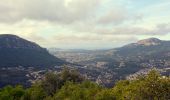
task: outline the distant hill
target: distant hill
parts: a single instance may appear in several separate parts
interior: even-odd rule
[[[137,56],[145,57],[145,59],[149,58],[153,58],[156,59],[161,57],[165,57],[163,58],[167,57],[170,52],[170,41],[159,40],[159,39],[154,38],[151,38],[147,39],[141,40],[136,43],[131,43],[133,44],[126,45],[120,48],[118,48],[116,49],[116,53],[122,56],[127,57],[127,56],[130,57],[136,57],[134,56],[138,57]]]
[[[33,42],[26,40],[15,35],[7,34],[2,34],[4,35],[0,35],[0,67],[15,67],[19,66],[28,67],[48,67],[57,65],[61,65],[65,63],[67,63],[55,57],[49,53],[46,49],[41,47],[37,44]]]
[[[112,69],[119,69],[117,70],[120,74],[118,75],[125,74],[130,74],[138,71],[145,68],[150,68],[154,67],[162,69],[169,68],[170,68],[170,41],[166,41],[155,38],[148,38],[150,39],[146,39],[138,41],[139,42],[129,44],[122,47],[104,51],[100,52],[104,55],[99,55],[100,53],[97,55],[96,55],[95,59],[92,59],[91,62],[93,61],[98,62],[106,62],[108,67],[109,67]]]

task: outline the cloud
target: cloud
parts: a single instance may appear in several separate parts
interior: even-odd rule
[[[3,0],[0,2],[0,14],[1,14],[0,18],[0,22],[11,22],[15,20],[16,22],[18,20],[20,16],[19,17],[17,13],[16,15],[16,10],[14,6],[13,7],[11,3],[13,3],[8,0],[7,1]]]
[[[103,16],[98,19],[98,23],[101,24],[105,24],[103,25],[108,24],[117,24],[121,23],[129,18],[128,17],[128,16],[125,12],[127,11],[124,9],[115,9],[117,10],[114,9],[110,11],[105,14],[103,15],[105,16]]]
[[[122,24],[126,22],[134,22],[139,21],[143,19],[143,17],[142,13],[135,12],[135,13],[132,11],[131,10],[128,6],[128,3],[123,2],[123,0],[121,0],[118,2],[115,0],[112,1],[113,0],[109,0],[110,2],[107,3],[111,3],[111,4],[107,4],[110,5],[112,4],[111,8],[110,6],[104,13],[103,11],[102,15],[97,19],[97,24],[106,25],[117,25]]]
[[[135,35],[133,36],[138,35],[138,36],[142,35],[146,35],[150,36],[157,35],[159,36],[160,34],[160,36],[169,34],[170,32],[170,24],[160,24],[156,25],[157,26],[151,28],[145,27],[129,26],[121,26],[110,28],[105,27],[93,28],[91,31],[91,32],[100,34],[101,35]]]
[[[151,30],[150,33],[156,35],[165,35],[169,33],[170,33],[170,23],[168,24],[160,24],[156,26],[155,30]]]
[[[166,37],[170,32],[170,26],[169,13],[167,12],[169,1],[166,1],[157,3],[142,1],[138,2],[134,0],[0,0],[0,34],[9,33],[15,34],[30,40],[34,41],[43,46],[47,47],[51,46],[66,47],[68,46],[76,48],[77,47],[88,48],[88,46],[91,48],[108,47],[112,47],[119,46],[125,43],[134,42],[139,38],[146,37],[144,36],[150,37],[154,36],[159,37]]]
[[[89,17],[92,16],[94,11],[100,4],[101,1],[99,0],[14,0],[16,1],[8,0],[1,0],[0,7],[0,14],[1,12],[0,21],[2,22],[6,21],[7,22],[13,22],[25,19],[40,20],[45,20],[53,22],[64,23],[72,23],[76,21],[82,20],[86,20],[88,16]]]

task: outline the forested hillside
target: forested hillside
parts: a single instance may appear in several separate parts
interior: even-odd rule
[[[37,44],[33,42],[26,40],[15,35],[7,34],[2,34],[4,35],[0,35],[0,68],[5,67],[16,67],[20,66],[27,67],[49,67],[53,66],[66,64],[66,62],[59,59],[50,54],[49,53],[46,49],[41,47]]]
[[[117,82],[116,85],[111,88],[106,88],[98,85],[98,84],[91,82],[87,80],[76,71],[74,70],[69,70],[68,68],[64,68],[62,72],[58,73],[47,73],[43,79],[38,81],[29,88],[23,88],[23,87],[19,85],[14,87],[10,86],[7,86],[1,89],[0,90],[0,100],[169,100],[170,98],[170,77],[165,77],[161,76],[158,72],[154,70],[150,71],[147,75],[143,76],[139,76],[137,79],[133,80],[122,80]]]

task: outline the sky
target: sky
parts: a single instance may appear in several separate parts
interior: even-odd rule
[[[153,37],[158,38],[164,40],[170,40],[170,0],[0,0],[0,34],[14,34],[29,40],[35,42],[44,47],[49,48],[76,49],[103,49],[119,47],[129,43],[135,42],[141,39],[149,38]]]

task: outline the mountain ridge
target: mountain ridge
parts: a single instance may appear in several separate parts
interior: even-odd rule
[[[139,44],[148,46],[151,45],[158,45],[162,42],[164,41],[157,38],[149,38],[147,39],[140,40],[136,43]]]
[[[4,35],[0,35],[0,67],[4,66],[9,67],[15,67],[19,66],[30,67],[37,67],[43,66],[41,67],[46,67],[50,66],[50,67],[58,65],[62,65],[62,64],[66,63],[66,62],[50,54],[47,50],[47,49],[41,47],[37,44],[34,42],[32,42],[22,38],[15,35],[7,34],[2,34]]]
[[[25,39],[18,37],[20,36],[9,34],[4,34],[0,35],[0,48],[22,48],[37,49],[41,49],[41,47],[39,45],[34,42],[29,41]]]

